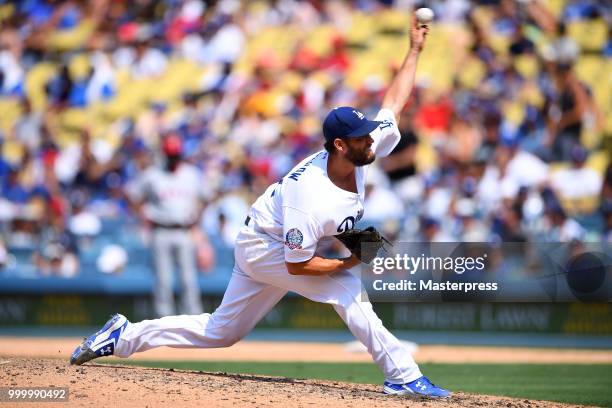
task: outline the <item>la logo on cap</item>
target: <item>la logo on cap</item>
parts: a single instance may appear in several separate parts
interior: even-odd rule
[[[344,106],[337,107],[328,113],[323,123],[323,134],[326,140],[330,141],[336,138],[352,138],[361,137],[369,134],[375,130],[381,123],[380,121],[369,121],[364,114],[354,107]]]

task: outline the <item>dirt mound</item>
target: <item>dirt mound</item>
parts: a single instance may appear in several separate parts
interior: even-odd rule
[[[536,407],[559,407],[568,405],[556,403],[457,393],[449,400],[444,401],[385,396],[381,394],[380,385],[356,384],[329,381],[296,379],[261,376],[133,367],[129,366],[90,364],[78,367],[68,365],[67,360],[20,358],[0,358],[0,387],[69,387],[69,402],[61,406],[76,407],[90,407],[103,406],[164,408],[189,406],[226,407],[242,406],[297,407],[352,407],[375,406],[396,407],[464,407],[469,406],[531,408]],[[41,404],[19,403],[19,407],[36,406]]]

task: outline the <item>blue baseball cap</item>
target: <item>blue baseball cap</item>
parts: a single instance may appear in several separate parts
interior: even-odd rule
[[[330,141],[336,138],[354,138],[364,136],[369,134],[378,127],[382,123],[379,121],[371,121],[366,118],[365,115],[355,108],[346,106],[341,107],[337,107],[330,111],[326,117],[323,124],[323,133],[326,140]]]

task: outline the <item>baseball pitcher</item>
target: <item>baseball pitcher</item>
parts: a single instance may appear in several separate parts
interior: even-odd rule
[[[160,346],[206,348],[230,346],[245,336],[289,290],[314,301],[330,304],[344,321],[354,336],[364,344],[385,377],[383,392],[390,394],[416,394],[443,398],[450,397],[450,392],[431,383],[421,372],[409,352],[383,325],[369,302],[361,300],[362,286],[360,280],[347,270],[359,265],[364,255],[353,247],[351,255],[340,259],[329,259],[319,255],[321,248],[331,239],[352,230],[363,214],[365,182],[369,165],[379,156],[387,156],[400,140],[397,119],[408,99],[414,83],[416,65],[428,31],[427,25],[417,25],[414,18],[410,34],[410,49],[384,97],[382,107],[373,121],[368,119],[358,109],[351,107],[338,107],[329,112],[323,123],[324,149],[303,160],[276,184],[272,185],[254,203],[236,240],[234,270],[221,304],[213,314],[172,316],[130,324],[123,315],[116,315],[98,332],[87,339],[75,351],[70,362],[80,364],[102,355],[112,354],[123,357]],[[370,230],[364,232],[368,238],[379,237]]]

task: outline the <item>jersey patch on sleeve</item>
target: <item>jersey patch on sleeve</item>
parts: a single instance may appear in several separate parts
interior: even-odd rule
[[[298,228],[293,228],[287,231],[286,236],[285,244],[289,249],[294,250],[302,248],[303,238],[303,234]]]

